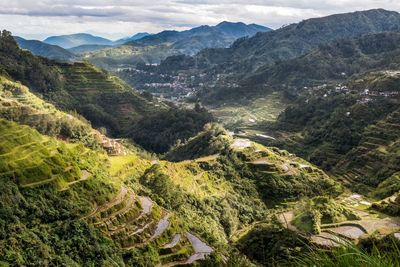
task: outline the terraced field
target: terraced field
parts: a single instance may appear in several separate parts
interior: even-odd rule
[[[400,218],[388,216],[369,209],[372,204],[364,199],[361,195],[355,194],[348,196],[342,196],[337,200],[357,215],[357,217],[353,220],[348,220],[337,223],[320,223],[320,233],[312,234],[301,229],[295,226],[296,220],[296,216],[294,210],[287,211],[279,215],[279,220],[283,226],[297,232],[307,235],[311,242],[322,247],[335,247],[344,245],[350,242],[357,242],[362,239],[371,236],[383,236],[400,231]]]
[[[239,128],[245,130],[258,129],[257,125],[269,122],[275,121],[279,114],[284,110],[286,105],[281,101],[281,95],[276,92],[271,94],[264,98],[259,98],[251,101],[251,103],[246,103],[246,105],[223,105],[217,108],[211,108],[210,111],[219,121],[222,124],[228,129]]]
[[[92,179],[99,180],[98,173],[100,169],[103,175],[108,165],[111,175],[105,179],[107,190],[114,188],[114,195],[98,197],[102,202],[92,202],[92,210],[81,218],[97,228],[127,252],[146,249],[150,246],[158,251],[159,262],[163,265],[171,266],[191,263],[203,259],[214,250],[187,230],[182,224],[178,216],[154,203],[150,198],[136,194],[131,187],[124,185],[127,176],[133,177],[142,175],[147,168],[151,166],[151,161],[140,159],[137,155],[117,156],[111,157],[91,150],[79,144],[71,144],[48,137],[42,135],[28,126],[22,126],[15,123],[0,119],[0,177],[6,179],[11,177],[22,188],[35,188],[47,185],[54,186],[60,194],[73,189],[81,190],[86,187],[90,187],[93,183]]]
[[[20,123],[29,125],[32,127],[37,126],[35,127],[41,126],[39,122],[41,117],[51,120],[57,120],[61,125],[62,120],[71,121],[82,127],[86,127],[86,123],[69,114],[62,112],[52,105],[36,96],[26,87],[18,83],[11,81],[4,77],[0,76],[0,116],[6,119],[16,121]]]
[[[58,106],[68,109],[76,109],[88,119],[89,119],[95,127],[107,126],[118,132],[127,129],[131,123],[140,118],[145,114],[150,113],[161,108],[156,106],[141,96],[126,84],[119,79],[110,75],[88,63],[77,63],[73,64],[65,64],[61,65],[62,73],[65,79],[65,84],[64,89],[71,99],[67,102],[58,102]]]
[[[100,206],[94,205],[94,209],[87,215],[82,218],[93,224],[100,229],[103,233],[111,238],[120,245],[122,249],[127,251],[141,249],[150,246],[157,248],[160,260],[162,266],[172,266],[192,263],[195,261],[203,259],[213,251],[209,246],[192,234],[186,231],[182,225],[179,218],[173,213],[159,206],[147,197],[138,195],[131,189],[122,184],[119,190],[111,200]],[[119,177],[125,177],[129,173],[144,172],[145,168],[141,169],[131,169],[135,164],[140,165],[135,157],[131,156],[125,156],[111,157],[111,167],[113,176],[112,180],[119,183],[125,179]],[[142,162],[146,166],[150,166],[148,162]],[[203,249],[199,249],[199,243]],[[207,251],[203,251],[206,246]]]
[[[347,184],[358,183],[362,183],[370,186],[375,187],[396,172],[400,171],[400,160],[399,156],[400,146],[400,110],[396,110],[384,119],[375,124],[370,126],[364,131],[362,140],[358,146],[348,153],[345,159],[339,163],[335,168],[335,173],[340,176],[343,182]],[[382,168],[382,162],[387,163]]]
[[[91,125],[84,120],[79,119],[76,114],[72,115],[59,110],[53,105],[46,102],[30,92],[29,88],[0,76],[0,118],[15,121],[21,124],[28,125],[36,129],[43,134],[58,137],[62,139],[75,142],[79,141],[85,143],[92,148],[98,146],[102,147],[108,154],[115,155],[123,155],[128,153],[126,148],[122,145],[119,140],[109,138],[91,127]]]
[[[93,157],[91,152],[86,148],[81,145],[72,145],[61,142],[49,137],[42,136],[36,131],[27,126],[21,126],[11,122],[0,119],[0,144],[0,176],[12,176],[18,182],[21,187],[34,187],[50,183],[56,185],[59,189],[63,189],[76,183],[87,179],[91,176],[90,172],[94,173],[98,164],[101,164],[98,157]],[[78,159],[74,158],[74,153],[86,154],[85,158]]]
[[[161,166],[163,173],[169,176],[171,180],[175,185],[180,187],[188,193],[195,196],[199,199],[203,199],[211,197],[223,197],[225,191],[233,190],[229,185],[225,182],[219,180],[214,177],[213,173],[207,171],[203,169],[196,163],[191,161],[187,161],[176,163],[171,163],[166,161],[162,161],[158,164]],[[215,158],[211,158],[206,161],[202,161],[202,163],[213,164]]]

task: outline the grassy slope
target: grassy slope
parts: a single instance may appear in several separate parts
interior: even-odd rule
[[[79,144],[70,144],[59,141],[53,138],[44,136],[27,126],[23,126],[1,119],[1,135],[2,139],[1,146],[1,177],[12,177],[20,186],[25,187],[38,186],[44,184],[51,183],[55,185],[60,189],[72,182],[80,179],[83,175],[83,169],[93,175],[100,164],[106,159],[100,155],[94,156],[93,152]],[[77,154],[85,155],[85,157],[76,158]]]
[[[280,113],[285,109],[286,105],[282,100],[281,94],[279,92],[275,92],[264,97],[260,98],[240,104],[235,103],[231,104],[229,103],[225,105],[217,107],[211,107],[210,111],[218,120],[222,124],[229,129],[239,128],[243,129],[250,129],[259,124],[275,121]]]
[[[48,249],[47,255],[43,259],[51,263],[74,263],[82,264],[106,262],[110,260],[121,262],[121,251],[114,246],[120,246],[129,252],[125,257],[125,262],[132,264],[140,262],[167,262],[186,259],[193,251],[184,236],[178,247],[169,252],[159,249],[176,234],[190,231],[200,236],[220,253],[227,254],[229,250],[228,240],[240,229],[255,222],[265,220],[269,212],[264,199],[276,197],[263,191],[264,183],[260,180],[273,178],[281,184],[270,184],[265,187],[274,187],[283,193],[281,197],[288,195],[297,198],[299,194],[313,194],[331,191],[334,184],[326,175],[312,167],[299,166],[305,162],[282,151],[269,149],[256,144],[245,150],[234,148],[220,151],[221,155],[174,163],[163,161],[153,163],[134,154],[126,156],[109,157],[90,150],[78,144],[68,144],[42,135],[28,127],[3,120],[1,129],[3,165],[1,171],[5,184],[18,189],[22,198],[35,191],[35,202],[51,192],[50,203],[46,202],[42,208],[51,210],[60,197],[65,197],[63,201],[65,209],[62,217],[57,217],[43,234],[50,234],[69,223],[91,234],[79,236],[80,242],[91,242],[102,253],[100,258],[92,258],[95,248],[90,248],[88,255],[82,256],[82,251],[66,244],[65,252],[57,256],[57,249],[52,241],[45,239],[40,244]],[[2,260],[11,261],[20,255],[26,258],[27,252],[24,244],[17,244],[14,249],[6,248]],[[268,167],[275,169],[267,173],[262,170],[251,171],[251,162],[260,157],[270,160]],[[148,215],[141,217],[142,204],[139,195],[148,195],[159,205],[155,204]],[[156,230],[158,222],[169,213],[169,226],[163,234],[153,240],[152,235]],[[17,215],[21,225],[31,231],[31,227],[22,215]],[[135,235],[136,229],[147,226],[143,232]],[[21,206],[11,209],[25,212],[25,207]],[[314,187],[305,189],[309,181],[313,181]],[[43,221],[39,221],[33,227],[42,227]],[[32,256],[31,261],[37,263],[39,259]],[[83,205],[78,208],[68,201]],[[82,222],[75,219],[85,217]],[[107,234],[111,239],[103,239]],[[104,242],[110,244],[102,248]],[[76,249],[73,254],[69,249]],[[19,234],[12,232],[14,236]],[[21,263],[25,262],[23,257]]]

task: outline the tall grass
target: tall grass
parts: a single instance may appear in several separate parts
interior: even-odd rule
[[[351,243],[349,243],[342,247],[333,250],[313,249],[308,253],[302,256],[297,258],[287,266],[298,266],[335,267],[396,267],[400,266],[400,251],[399,247],[394,240],[383,249],[374,245],[368,252]]]

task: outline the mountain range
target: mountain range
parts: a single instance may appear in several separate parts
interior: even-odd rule
[[[114,69],[120,65],[134,65],[138,63],[148,63],[152,64],[157,63],[169,56],[180,54],[193,55],[202,50],[208,48],[220,48],[229,47],[236,39],[248,36],[252,36],[259,32],[266,32],[272,29],[254,24],[247,25],[243,23],[223,22],[215,26],[202,26],[184,31],[163,31],[157,34],[150,35],[134,41],[130,41],[121,46],[113,47],[91,53],[90,51],[84,55],[88,60],[94,62],[102,67],[110,70]]]
[[[146,32],[139,32],[141,33],[137,33],[130,37],[122,38],[115,41],[114,40],[114,44],[118,45],[128,43],[126,42],[135,41],[151,35],[150,33]]]
[[[365,11],[333,15],[328,17],[308,19],[296,24],[292,24],[274,31],[259,33],[252,37],[239,39],[228,48],[205,49],[192,57],[186,57],[166,59],[159,67],[154,67],[152,71],[163,75],[168,74],[186,76],[188,81],[193,74],[199,76],[195,83],[191,82],[192,86],[204,103],[215,104],[237,99],[238,94],[242,97],[262,94],[266,87],[263,81],[269,78],[255,79],[248,79],[254,75],[262,76],[261,70],[279,68],[279,63],[302,56],[323,45],[339,39],[347,39],[359,37],[366,34],[385,32],[399,32],[400,14],[396,12],[379,9]],[[184,70],[180,68],[186,66]],[[139,84],[134,84],[139,87]]]
[[[150,35],[150,34],[146,32],[138,33],[130,37],[122,38],[115,41],[110,40],[105,38],[84,33],[80,33],[67,35],[53,36],[46,38],[43,42],[48,44],[57,45],[65,49],[74,49],[80,52],[79,48],[86,46],[107,46],[120,45],[131,41],[135,41]]]
[[[32,52],[33,54],[44,57],[54,60],[66,61],[67,62],[73,61],[78,59],[78,57],[73,53],[61,47],[56,45],[52,45],[36,40],[27,40],[23,38],[16,36],[14,37],[18,44],[21,48],[26,49]]]
[[[258,32],[264,32],[272,30],[261,25],[251,24],[247,25],[240,22],[236,23],[228,22],[224,21],[215,26],[210,26],[206,25],[194,28],[184,31],[163,31],[157,34],[152,35],[136,40],[129,42],[133,44],[150,45],[158,45],[162,43],[176,43],[176,42],[196,37],[204,37],[215,38],[219,35],[220,38],[228,38],[226,46],[227,46],[232,42],[237,39],[246,36],[252,36]]]
[[[111,69],[109,65],[144,62],[156,63],[170,55],[177,54],[185,54],[192,55],[203,49],[208,48],[226,47],[233,43],[236,39],[246,36],[251,36],[259,32],[264,32],[272,29],[254,24],[247,25],[242,23],[223,22],[215,26],[202,26],[184,31],[165,31],[155,34],[150,34],[146,32],[136,34],[132,36],[113,41],[98,36],[94,36],[90,34],[80,33],[68,35],[52,36],[47,38],[42,42],[36,40],[28,41],[20,37],[15,38],[22,48],[30,50],[37,55],[61,61],[76,61],[83,57],[88,60],[95,62],[99,65],[107,69]]]

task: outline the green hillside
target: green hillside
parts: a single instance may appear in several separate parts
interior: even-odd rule
[[[78,152],[83,153],[87,149],[77,146],[70,146],[58,142],[53,139],[44,137],[27,127],[20,127],[16,124],[3,120],[1,122],[1,134],[2,138],[1,149],[2,154],[1,167],[1,177],[13,177],[21,187],[27,187],[36,186],[48,183],[56,183],[60,188],[64,184],[74,182],[77,178],[85,176],[80,170],[87,167],[93,173],[91,166],[95,166],[94,161],[90,161],[90,157],[88,157],[89,162],[79,162],[73,160],[74,154]]]
[[[156,46],[154,45],[143,46],[141,45],[122,45],[114,47],[105,48],[97,51],[89,51],[84,53],[85,58],[94,64],[105,69],[110,70],[114,70],[122,66],[130,66],[145,62],[158,62],[162,59],[166,57],[178,54],[178,52],[171,49],[171,43],[163,43]]]
[[[75,142],[79,142],[91,148],[97,148],[100,146],[99,142],[95,137],[90,124],[83,118],[76,113],[70,114],[65,113],[59,110],[53,105],[46,102],[35,95],[26,87],[18,83],[11,81],[4,77],[0,77],[0,117],[9,120],[18,122],[20,124],[28,125],[34,128],[43,134],[55,137],[63,138]]]
[[[108,265],[112,262],[120,264],[155,264],[160,263],[171,266],[199,260],[213,252],[213,256],[205,261],[211,264],[222,264],[222,254],[230,261],[236,258],[228,241],[239,231],[258,221],[269,220],[269,205],[289,198],[293,199],[322,193],[336,195],[340,190],[337,184],[321,171],[287,152],[266,148],[254,143],[224,137],[228,142],[226,148],[218,148],[219,154],[173,163],[166,161],[150,161],[132,152],[125,156],[111,156],[86,148],[79,144],[72,144],[42,135],[28,126],[22,126],[17,123],[1,120],[0,134],[2,163],[0,167],[3,190],[2,203],[6,217],[1,216],[3,231],[4,244],[0,258],[4,262],[26,264]],[[35,244],[35,250],[26,249],[30,244]],[[16,237],[19,242],[11,242]],[[23,228],[18,232],[15,227]]]
[[[400,259],[400,15],[396,12],[376,9],[306,20],[264,33],[254,33],[265,28],[252,24],[222,22],[215,27],[203,26],[182,32],[168,31],[150,35],[117,47],[108,47],[85,55],[98,66],[87,61],[63,63],[36,56],[18,46],[10,31],[1,31],[0,39],[0,266],[137,266],[142,267],[211,266],[247,267],[264,266],[316,266],[397,267]],[[87,44],[76,49],[89,49],[93,40],[108,45],[111,41],[84,34],[48,38],[71,48],[75,42]],[[168,54],[193,53],[166,58],[160,65],[144,64]],[[125,82],[97,66],[117,67]],[[239,39],[229,48],[203,49],[212,46],[225,47],[228,41],[245,35],[255,35]],[[139,92],[127,83],[140,85]]]
[[[56,45],[52,45],[36,40],[27,40],[18,36],[14,36],[14,38],[18,44],[21,49],[26,49],[30,51],[35,55],[47,58],[52,60],[56,60],[64,62],[71,62],[78,59],[78,57],[72,53]]]
[[[295,103],[287,108],[280,116],[276,124],[265,129],[275,136],[277,140],[268,142],[278,144],[288,149],[295,152],[325,169],[331,171],[351,187],[365,193],[372,190],[399,170],[398,140],[399,136],[397,129],[399,110],[399,76],[397,71],[380,71],[362,75],[350,80],[346,84],[314,88],[302,94]],[[392,194],[395,190],[389,190],[388,195]],[[388,197],[386,193],[381,197]]]
[[[101,163],[106,160],[104,156],[92,152],[79,145],[70,145],[41,135],[27,126],[22,126],[2,119],[0,128],[1,136],[1,185],[2,189],[1,204],[2,215],[1,220],[2,230],[1,261],[18,265],[35,264],[33,265],[62,264],[74,265],[94,263],[103,264],[114,257],[113,245],[87,224],[77,219],[90,210],[91,202],[103,203],[112,193],[113,187],[105,179],[105,170]],[[96,256],[95,247],[104,256],[101,260]],[[88,244],[87,248],[77,245],[82,242]],[[86,190],[82,183],[86,184]]]
[[[88,63],[75,63],[71,65],[69,64],[57,65],[64,80],[63,91],[59,93],[49,94],[49,99],[63,109],[68,110],[76,110],[91,122],[94,127],[104,127],[111,131],[111,133],[120,134],[126,131],[127,127],[140,118],[153,112],[159,109],[159,105],[149,102],[146,98],[142,97],[131,88],[117,78],[110,75]]]
[[[142,175],[136,171],[149,167],[149,163],[134,156],[128,156],[127,164],[113,166],[123,158],[116,161],[106,155],[87,149],[80,145],[69,144],[41,135],[27,126],[21,126],[16,123],[0,120],[1,154],[0,176],[2,190],[1,205],[2,215],[0,220],[2,240],[0,260],[4,263],[23,265],[98,265],[107,266],[111,264],[145,264],[161,262],[186,262],[192,254],[197,254],[197,247],[192,247],[191,242],[196,242],[197,238],[193,233],[185,231],[180,220],[172,213],[159,207],[148,198],[136,195],[132,187],[123,186],[122,173],[133,171],[134,175]],[[175,245],[166,246],[174,236],[182,236]],[[111,169],[115,176],[110,175]]]
[[[262,68],[242,82],[249,85],[266,85],[276,87],[283,83],[292,87],[309,86],[315,84],[322,84],[329,80],[344,81],[354,74],[358,74],[373,70],[379,70],[389,68],[393,69],[398,68],[400,50],[399,44],[400,34],[392,32],[388,33],[384,33],[369,34],[355,39],[340,39],[333,42],[325,44],[305,55],[291,60],[280,62],[273,66],[269,66],[264,69]]]
[[[94,127],[103,127],[109,130],[111,134],[121,135],[126,131],[128,126],[132,124],[140,118],[153,112],[161,109],[166,106],[160,104],[152,103],[119,79],[99,69],[88,63],[83,62],[70,64],[66,63],[58,63],[34,56],[28,52],[19,49],[15,41],[9,32],[4,31],[0,39],[1,69],[3,75],[15,81],[19,81],[30,88],[34,92],[64,111],[76,111],[87,118]]]

